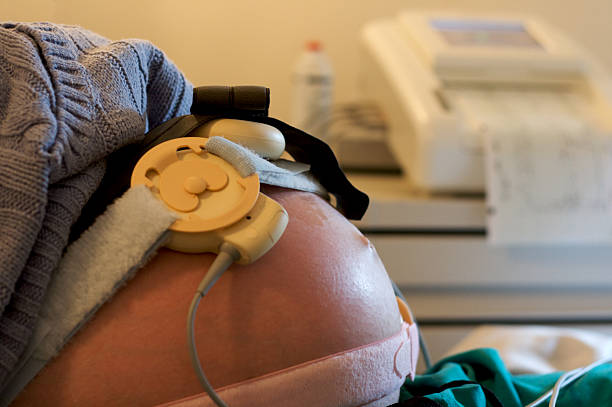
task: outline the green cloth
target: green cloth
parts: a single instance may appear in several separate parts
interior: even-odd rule
[[[517,407],[527,405],[552,388],[561,375],[561,372],[542,375],[521,375],[513,376],[505,367],[496,350],[490,349],[477,349],[443,359],[422,375],[418,375],[413,382],[407,380],[401,389],[400,402],[395,406],[432,405],[459,407],[477,407],[496,406],[495,397],[505,407]],[[612,365],[604,363],[561,390],[557,403],[557,407],[572,406],[612,406]],[[548,406],[548,400],[539,406]],[[429,400],[435,403],[429,404]]]

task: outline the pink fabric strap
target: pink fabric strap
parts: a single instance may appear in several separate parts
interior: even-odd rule
[[[221,398],[231,407],[284,406],[292,407],[355,406],[368,405],[397,392],[407,376],[414,378],[419,346],[416,324],[403,323],[401,331],[391,337],[366,345],[304,363],[249,380],[231,385],[217,390]],[[180,400],[164,404],[163,406],[198,407],[214,407],[214,403],[203,393]]]

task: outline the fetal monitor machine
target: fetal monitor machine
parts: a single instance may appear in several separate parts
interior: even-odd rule
[[[451,192],[483,192],[485,188],[484,144],[488,134],[499,132],[528,132],[537,138],[537,129],[559,132],[578,128],[595,132],[612,134],[612,82],[602,66],[583,48],[543,21],[529,17],[500,16],[472,17],[426,13],[403,12],[395,17],[371,22],[362,30],[362,41],[366,51],[364,85],[366,92],[378,103],[385,113],[389,127],[388,141],[396,159],[414,186],[430,191]]]

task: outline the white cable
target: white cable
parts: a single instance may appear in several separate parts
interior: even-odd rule
[[[210,289],[218,279],[234,262],[240,258],[238,250],[229,244],[225,243],[220,247],[220,251],[202,280],[199,285],[191,303],[187,319],[187,336],[189,349],[192,365],[201,384],[204,389],[216,405],[220,407],[228,407],[226,403],[219,397],[206,377],[201,366],[196,348],[194,331],[195,317],[200,300]]]
[[[574,377],[574,375],[578,374],[582,371],[581,367],[565,373],[558,379],[553,388],[551,394],[549,405],[549,407],[554,407],[558,398],[560,390],[571,382],[568,380]]]
[[[551,395],[552,394],[552,390],[549,390],[549,391],[541,396],[537,399],[532,402],[526,406],[524,407],[535,407],[537,406],[548,399]]]
[[[565,387],[595,368],[606,363],[612,362],[612,357],[606,357],[608,358],[601,359],[583,368],[579,368],[565,373],[558,379],[553,388],[549,390],[537,399],[530,403],[525,407],[533,407],[537,406],[545,401],[550,397],[549,407],[555,407],[560,391]]]
[[[561,377],[555,385],[552,392],[551,397],[551,402],[549,403],[549,407],[555,407],[558,396],[561,389],[566,386],[570,384],[579,378],[583,376],[592,370],[603,364],[608,363],[612,361],[612,357],[608,357],[597,361],[585,367],[580,369],[575,369],[578,371],[572,371],[570,375],[566,378]],[[564,378],[564,381],[560,380]]]

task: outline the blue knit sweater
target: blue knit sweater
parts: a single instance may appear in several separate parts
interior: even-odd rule
[[[113,42],[80,28],[43,23],[31,24],[0,24],[0,384],[4,381],[16,364],[28,343],[47,287],[67,243],[70,230],[85,204],[101,180],[105,169],[104,158],[123,145],[139,140],[147,130],[173,117],[188,113],[192,95],[191,86],[162,52],[146,41],[132,40]]]

